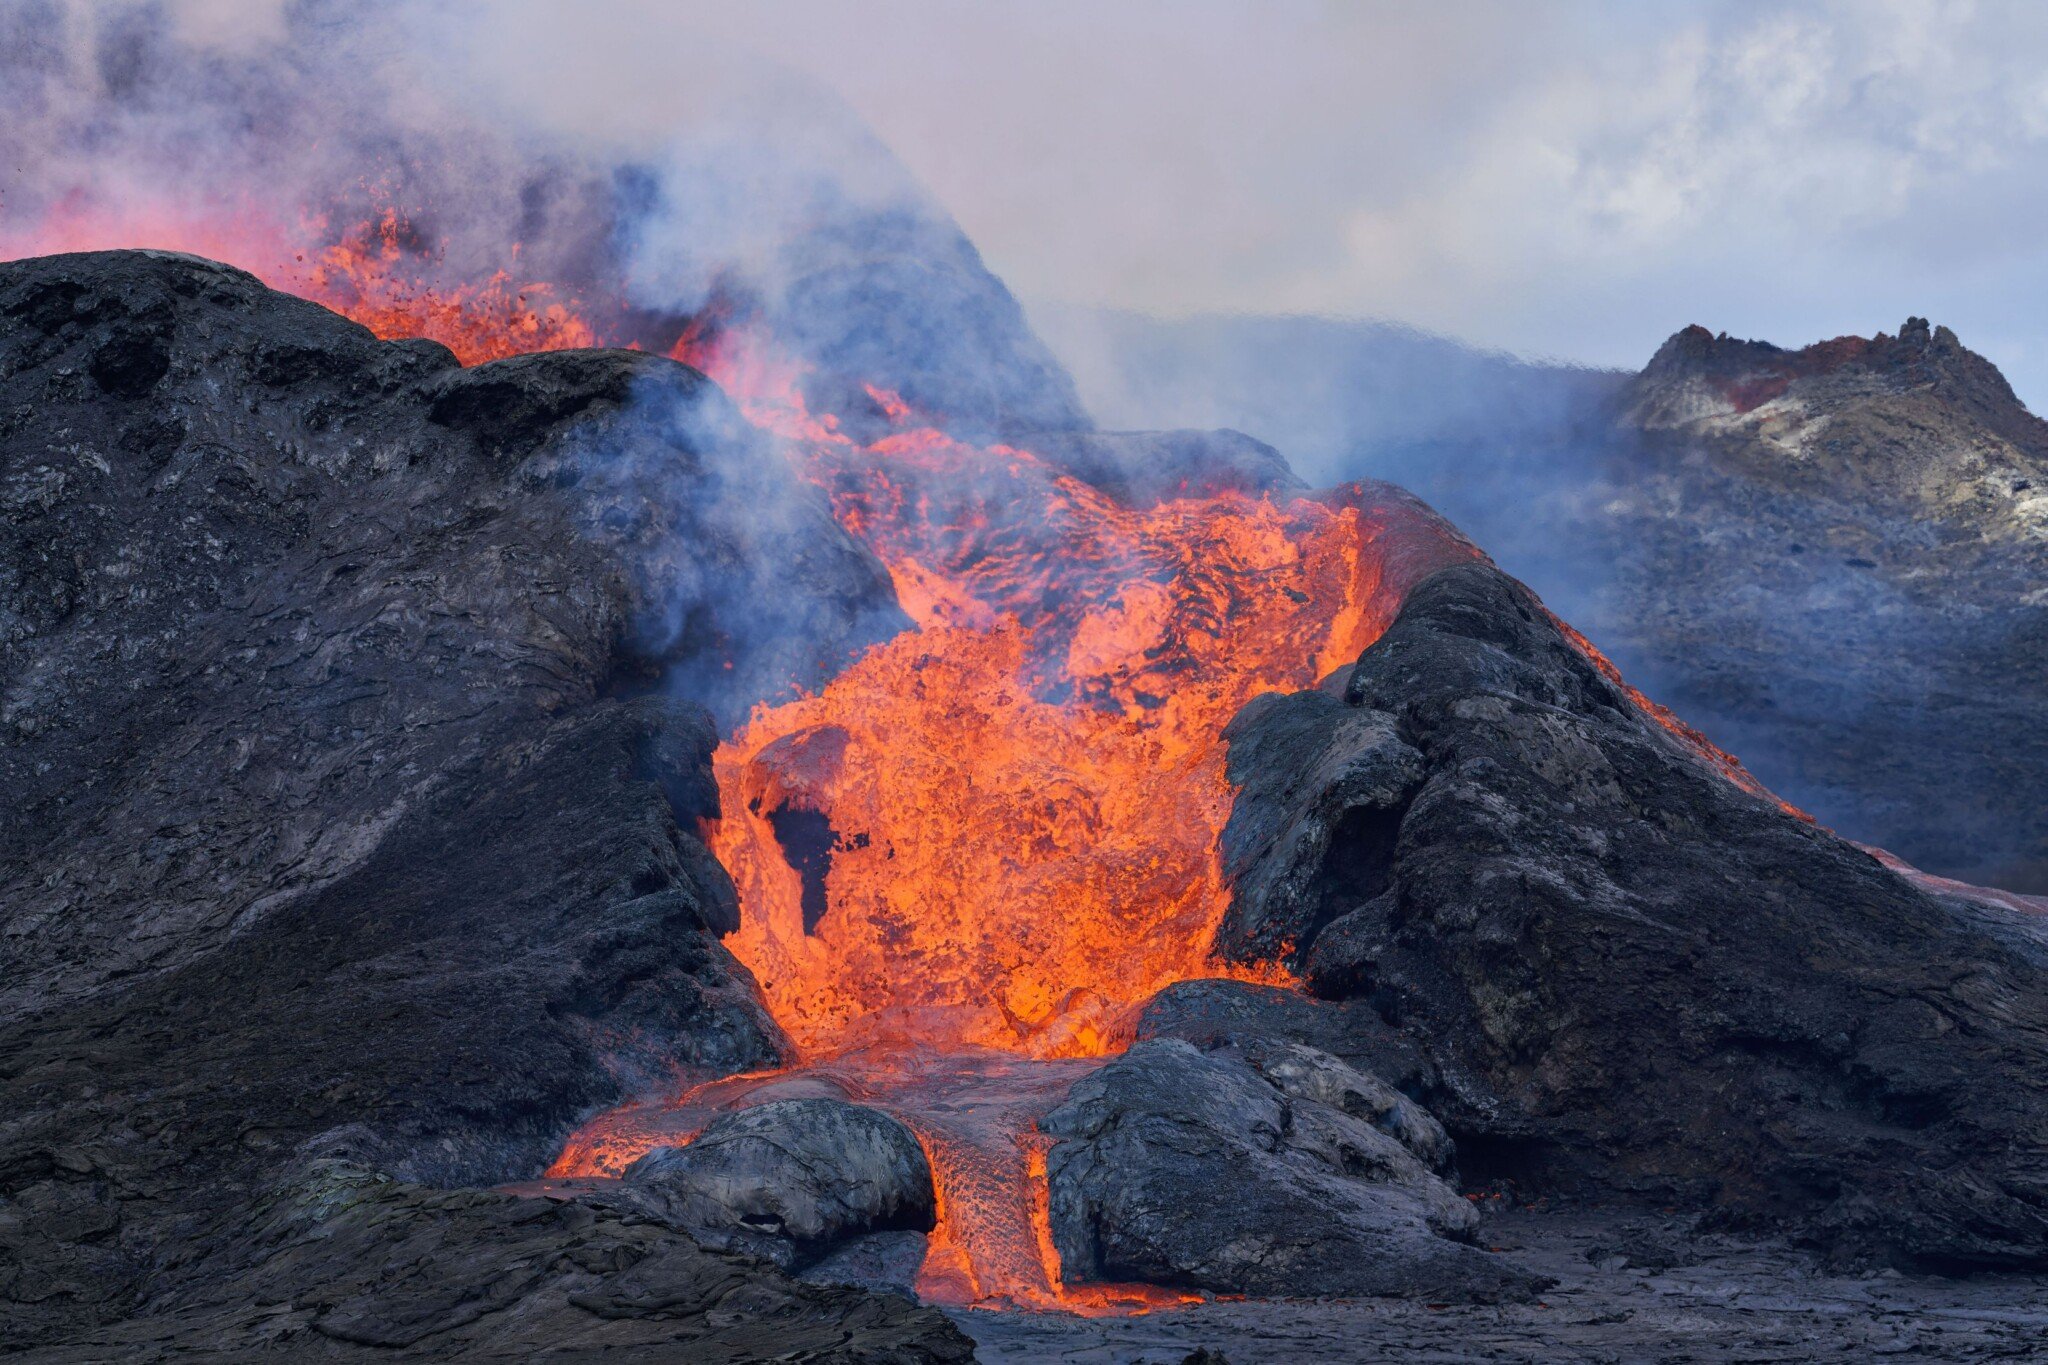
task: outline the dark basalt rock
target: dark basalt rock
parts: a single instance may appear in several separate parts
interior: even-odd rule
[[[596,1342],[706,1342],[701,1359],[875,1348],[875,1359],[957,1359],[961,1338],[936,1314],[796,1286],[768,1266],[709,1257],[672,1230],[591,1229],[592,1215],[488,1194],[417,1189],[532,1178],[579,1120],[685,1068],[713,1074],[774,1063],[785,1045],[716,933],[735,919],[733,887],[694,832],[716,810],[711,717],[646,685],[672,667],[728,709],[780,682],[808,680],[900,619],[879,566],[840,534],[821,501],[780,476],[707,379],[678,364],[626,352],[539,356],[463,371],[432,343],[392,343],[233,270],[165,253],[103,253],[0,265],[0,783],[10,803],[0,826],[0,1341],[93,1359],[151,1349],[240,1354],[279,1340],[310,1359],[393,1343],[428,1357],[496,1340],[519,1356]],[[294,1223],[308,1159],[361,1171]],[[737,1337],[704,1315],[745,1304],[764,1315]]]
[[[758,1262],[710,1251],[661,1223],[579,1204],[474,1190],[440,1191],[394,1180],[345,1161],[320,1158],[295,1167],[239,1229],[230,1278],[196,1283],[155,1314],[105,1325],[29,1357],[50,1362],[275,1356],[314,1361],[581,1358],[681,1359],[738,1364],[763,1360],[964,1362],[973,1358],[966,1341],[934,1327],[933,1315],[897,1298],[796,1282],[764,1271]],[[209,1343],[235,1343],[218,1355]]]
[[[1410,1087],[1455,1136],[1467,1180],[1513,1179],[1521,1190],[1714,1208],[1724,1223],[1785,1227],[1837,1251],[1948,1268],[2048,1266],[2048,921],[2019,912],[1926,896],[1864,853],[1728,780],[1693,744],[1654,722],[1570,641],[1528,592],[1487,565],[1439,571],[1411,591],[1395,624],[1361,659],[1344,690],[1255,700],[1230,727],[1230,778],[1241,787],[1222,852],[1237,891],[1222,942],[1240,955],[1283,946],[1320,993],[1372,1005],[1379,1029],[1395,1030],[1424,1061],[1397,1054],[1381,1073]]]
[[[1159,1037],[1181,1038],[1204,1050],[1255,1045],[1262,1040],[1294,1040],[1337,1057],[1352,1067],[1369,1070],[1405,1092],[1419,1088],[1429,1070],[1425,1054],[1409,1039],[1385,1021],[1367,1000],[1314,998],[1296,989],[1255,985],[1227,979],[1197,979],[1174,984],[1149,1000],[1141,1012],[1134,1031],[1137,1040]]]
[[[858,1287],[891,1293],[916,1301],[915,1287],[929,1249],[929,1238],[922,1232],[903,1230],[868,1233],[847,1240],[798,1272],[797,1278],[807,1283]]]
[[[931,1169],[920,1145],[904,1124],[876,1110],[823,1098],[771,1101],[721,1116],[686,1146],[657,1148],[634,1162],[624,1173],[629,1191],[668,1221],[697,1235],[700,1241],[759,1254],[788,1268],[814,1262],[854,1237],[892,1231],[929,1232],[934,1225],[935,1201]]]
[[[1300,1044],[1258,1042],[1245,1047],[1245,1058],[1252,1068],[1279,1091],[1295,1100],[1319,1104],[1364,1121],[1396,1140],[1433,1174],[1454,1178],[1454,1145],[1443,1128],[1427,1110],[1372,1073],[1356,1069],[1330,1055]]]
[[[1543,1282],[1466,1243],[1479,1223],[1473,1207],[1433,1172],[1448,1165],[1449,1144],[1430,1116],[1377,1081],[1307,1047],[1267,1048],[1253,1060],[1223,1052],[1204,1054],[1176,1039],[1145,1041],[1075,1085],[1066,1100],[1038,1124],[1056,1142],[1046,1157],[1051,1232],[1068,1281],[1133,1280],[1218,1292],[1275,1295],[1399,1295],[1465,1301],[1528,1297]]]

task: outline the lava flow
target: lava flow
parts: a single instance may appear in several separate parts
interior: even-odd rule
[[[891,1037],[992,1047],[1043,1057],[1099,1055],[1113,1047],[1127,1012],[1173,981],[1225,971],[1208,953],[1228,899],[1215,851],[1230,799],[1219,735],[1236,710],[1260,690],[1303,686],[1357,655],[1386,621],[1372,544],[1384,522],[1355,500],[1275,502],[1234,493],[1133,511],[1018,450],[968,448],[927,429],[866,446],[827,445],[812,460],[841,520],[881,554],[918,629],[866,654],[814,696],[758,710],[716,756],[723,811],[712,845],[739,885],[744,925],[727,943],[755,972],[778,1018],[807,1057]]]
[[[932,1158],[941,1213],[919,1285],[930,1299],[1117,1310],[1176,1299],[1159,1291],[1065,1285],[1048,1229],[1044,1144],[1034,1125],[1074,1078],[1128,1042],[1136,1010],[1168,984],[1205,975],[1283,981],[1281,969],[1224,963],[1211,950],[1229,901],[1217,844],[1231,805],[1222,729],[1259,692],[1307,687],[1354,660],[1389,623],[1406,588],[1428,570],[1477,553],[1414,502],[1354,486],[1318,496],[1199,492],[1150,506],[1125,505],[1025,447],[960,443],[879,387],[856,440],[837,416],[809,412],[798,368],[755,331],[710,319],[661,347],[710,371],[756,423],[785,440],[844,528],[884,562],[915,628],[870,650],[814,694],[758,708],[714,755],[723,816],[706,834],[739,889],[743,924],[727,940],[797,1050],[797,1066],[778,1074],[721,1080],[666,1103],[605,1114],[569,1142],[551,1176],[611,1175],[652,1146],[688,1142],[711,1111],[816,1087],[899,1114]],[[590,309],[538,283],[446,282],[399,216],[388,213],[340,232],[305,222],[316,247],[292,249],[293,234],[242,212],[230,233],[206,218],[152,226],[52,220],[34,243],[39,250],[143,242],[220,255],[391,336],[431,336],[470,363],[522,351],[625,342],[622,310]]]
[[[714,756],[723,814],[709,838],[739,888],[743,924],[728,940],[801,1055],[794,1070],[703,1087],[669,1104],[605,1115],[574,1137],[551,1176],[613,1175],[651,1147],[689,1140],[707,1109],[759,1102],[814,1085],[897,1114],[919,1134],[934,1167],[941,1212],[918,1288],[936,1301],[1132,1311],[1163,1301],[1157,1289],[1064,1284],[1048,1225],[1044,1147],[1035,1123],[1094,1062],[1128,1043],[1135,1012],[1162,987],[1196,976],[1284,980],[1278,968],[1229,965],[1211,951],[1229,896],[1216,851],[1231,800],[1221,731],[1259,691],[1306,687],[1356,658],[1388,624],[1405,588],[1423,572],[1474,552],[1410,503],[1375,504],[1360,488],[1280,500],[1233,491],[1127,507],[1022,448],[967,446],[915,421],[893,394],[876,394],[895,429],[865,444],[805,420],[794,431],[808,474],[826,490],[838,520],[882,558],[917,628],[867,652],[814,695],[758,709]]]

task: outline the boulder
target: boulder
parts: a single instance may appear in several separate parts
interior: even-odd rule
[[[814,1261],[845,1241],[872,1232],[931,1230],[936,1202],[931,1169],[917,1138],[899,1121],[876,1110],[829,1098],[775,1100],[722,1115],[686,1146],[657,1148],[635,1161],[625,1172],[626,1185],[669,1220],[713,1245],[743,1248],[788,1266]]]
[[[1528,1297],[1542,1282],[1511,1264],[1468,1244],[1479,1220],[1472,1206],[1430,1168],[1447,1146],[1430,1119],[1335,1059],[1302,1047],[1272,1049],[1262,1060],[1283,1087],[1238,1054],[1204,1053],[1178,1039],[1147,1040],[1079,1082],[1038,1126],[1055,1141],[1047,1156],[1049,1215],[1053,1240],[1068,1282],[1133,1280],[1214,1292],[1262,1295],[1401,1295],[1470,1302]],[[1385,1100],[1382,1116],[1402,1113],[1415,1147],[1324,1097],[1367,1110]]]
[[[1426,1109],[1371,1073],[1357,1069],[1315,1048],[1282,1042],[1271,1044],[1254,1043],[1246,1052],[1247,1061],[1260,1076],[1290,1098],[1327,1107],[1366,1122],[1395,1139],[1434,1174],[1447,1177],[1453,1175],[1455,1148],[1444,1128]]]

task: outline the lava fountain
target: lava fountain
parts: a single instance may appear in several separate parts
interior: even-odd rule
[[[781,385],[772,411],[750,403],[757,420],[783,426],[842,524],[882,559],[916,628],[868,651],[813,695],[758,708],[714,755],[722,815],[708,837],[739,888],[742,926],[727,939],[799,1052],[793,1071],[703,1086],[673,1102],[603,1116],[573,1138],[552,1176],[614,1175],[651,1147],[687,1140],[719,1108],[816,1090],[893,1111],[918,1133],[933,1163],[941,1212],[918,1288],[930,1300],[1114,1311],[1158,1303],[1156,1289],[1064,1285],[1046,1221],[1045,1146],[1034,1124],[1095,1061],[1127,1045],[1138,1008],[1168,984],[1202,976],[1285,981],[1281,968],[1224,963],[1211,949],[1230,898],[1216,850],[1231,804],[1221,732],[1242,705],[1263,690],[1305,688],[1350,663],[1385,629],[1409,583],[1474,551],[1422,508],[1390,490],[1275,497],[1222,488],[1135,508],[1067,475],[1027,448],[967,445],[923,424],[891,393],[874,394],[892,429],[863,443],[795,410]]]

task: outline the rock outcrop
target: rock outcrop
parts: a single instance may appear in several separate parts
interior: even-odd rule
[[[2021,911],[1936,898],[1917,890],[1871,857],[1746,788],[1692,738],[1657,723],[1519,585],[1485,564],[1441,570],[1412,590],[1393,626],[1332,689],[1254,700],[1229,729],[1229,773],[1241,788],[1222,851],[1237,891],[1223,943],[1243,957],[1285,952],[1320,994],[1372,1007],[1353,1027],[1353,1060],[1385,1054],[1388,1079],[1405,1084],[1451,1130],[1467,1180],[1513,1179],[1522,1190],[1714,1207],[1727,1222],[1786,1228],[1843,1253],[1951,1268],[2048,1266],[2048,919]]]
[[[1439,1174],[1448,1170],[1449,1142],[1427,1113],[1385,1085],[1309,1048],[1265,1048],[1251,1056],[1202,1052],[1177,1039],[1144,1041],[1074,1086],[1066,1101],[1038,1123],[1054,1142],[1046,1157],[1051,1234],[1068,1282],[1133,1280],[1214,1292],[1262,1295],[1394,1295],[1465,1301],[1528,1297],[1542,1282],[1469,1244],[1479,1216]]]
[[[789,1268],[815,1262],[857,1237],[893,1231],[929,1232],[934,1224],[935,1200],[932,1172],[916,1137],[899,1121],[876,1110],[829,1098],[768,1101],[721,1116],[685,1146],[658,1148],[637,1159],[624,1173],[629,1192],[708,1244],[753,1252]]]
[[[233,1252],[154,1313],[93,1326],[21,1358],[70,1365],[122,1360],[279,1358],[318,1361],[531,1359],[567,1353],[744,1365],[767,1359],[809,1361],[942,1362],[959,1365],[973,1358],[969,1344],[928,1313],[899,1298],[789,1281],[754,1261],[705,1250],[688,1237],[647,1218],[580,1204],[477,1190],[436,1190],[392,1179],[345,1161],[321,1159],[290,1169],[237,1227]]]
[[[2048,424],[2025,409],[1992,363],[1965,348],[1949,329],[1909,318],[1897,336],[1846,337],[1793,351],[1689,329],[1672,338],[1619,396],[1614,449],[1587,490],[1579,535],[1587,561],[1572,591],[1546,598],[1611,653],[1629,677],[1747,759],[1773,787],[1846,833],[1943,875],[2025,891],[2048,890],[2048,809],[2034,794],[2048,787],[2048,592]]]
[[[427,1358],[499,1344],[712,1343],[714,1309],[761,1304],[761,1321],[700,1358],[749,1358],[874,1341],[885,1359],[954,1359],[961,1339],[935,1314],[795,1285],[764,1264],[712,1257],[675,1229],[592,1224],[597,1215],[454,1188],[534,1177],[579,1119],[657,1082],[774,1063],[785,1045],[717,934],[735,921],[734,890],[695,832],[716,807],[711,716],[650,686],[670,674],[722,710],[818,672],[901,622],[883,572],[761,448],[712,384],[686,366],[627,352],[532,356],[464,370],[432,343],[394,343],[225,267],[160,253],[107,253],[0,265],[0,777],[10,804],[0,828],[0,1339],[96,1359],[154,1349],[243,1353],[280,1340],[315,1355],[394,1341]],[[333,1194],[306,1194],[308,1162],[350,1172]],[[422,1287],[374,1304],[382,1265]]]

